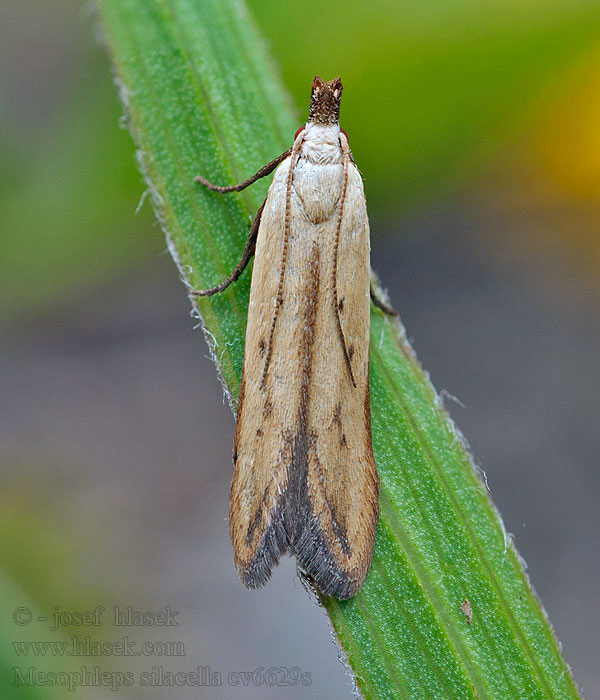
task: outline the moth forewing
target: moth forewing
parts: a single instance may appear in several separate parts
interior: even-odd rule
[[[279,347],[283,338],[274,332],[273,341],[277,342],[277,351],[270,347],[270,369],[265,373],[272,324],[274,319],[281,275],[281,260],[284,243],[286,182],[290,164],[288,158],[277,170],[266,200],[260,224],[251,287],[245,345],[244,365],[239,397],[233,455],[235,469],[231,487],[230,510],[230,530],[236,566],[244,583],[253,588],[266,582],[273,566],[288,548],[282,513],[275,512],[282,504],[282,495],[286,492],[292,449],[289,436],[293,435],[297,417],[292,410],[299,402],[299,395],[282,396],[277,391],[279,383],[273,381],[282,371]]]
[[[313,80],[310,119],[278,166],[260,217],[250,295],[244,361],[234,444],[234,468],[230,504],[230,528],[235,564],[245,585],[253,588],[264,584],[283,553],[295,554],[302,569],[323,593],[345,599],[359,591],[370,565],[378,514],[379,482],[371,444],[369,389],[369,329],[370,297],[369,230],[362,180],[350,154],[346,135],[339,130],[338,117],[342,85],[339,79],[326,83],[317,77]]]
[[[337,315],[332,308],[331,281],[336,253],[335,240],[329,228],[323,247],[327,264],[323,269],[324,287],[314,352],[309,423],[308,481],[311,504],[324,535],[325,547],[310,552],[307,558],[303,552],[297,556],[323,592],[345,599],[355,594],[362,584],[370,564],[377,521],[379,483],[371,443],[369,388],[369,230],[361,178],[355,166],[350,163],[347,190],[337,252]],[[343,335],[337,332],[338,317]]]

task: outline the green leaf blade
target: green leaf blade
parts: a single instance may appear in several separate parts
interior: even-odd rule
[[[349,602],[322,599],[361,691],[368,698],[525,698],[550,700],[577,697],[576,689],[545,615],[530,588],[520,562],[464,446],[410,348],[399,325],[373,309],[371,333],[371,405],[374,451],[381,479],[381,514],[372,569],[362,592]],[[290,146],[297,123],[262,42],[242,3],[231,0],[102,0],[103,22],[154,205],[183,278],[194,287],[209,287],[227,276],[241,255],[251,218],[265,195],[269,182],[260,182],[245,192],[224,196],[204,190],[193,181],[196,173],[226,185],[243,179]],[[222,295],[196,302],[227,392],[236,397],[241,375],[250,274],[249,270]],[[468,598],[474,615],[470,623],[460,606]]]

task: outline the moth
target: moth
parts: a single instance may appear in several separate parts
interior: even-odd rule
[[[371,286],[369,228],[362,179],[350,152],[347,135],[339,127],[339,109],[343,86],[340,78],[327,82],[316,76],[313,81],[308,122],[296,132],[293,146],[239,185],[219,187],[197,175],[196,180],[209,189],[221,193],[238,191],[276,170],[267,197],[256,213],[240,263],[226,280],[211,289],[189,291],[198,297],[216,294],[238,279],[254,254],[242,375],[233,448],[234,473],[231,486],[229,522],[235,565],[244,584],[251,589],[264,585],[283,553],[295,555],[301,571],[324,594],[347,600],[360,590],[371,563],[378,516],[379,480],[372,449],[369,384],[369,344],[370,298],[387,313],[396,312],[376,297]]]

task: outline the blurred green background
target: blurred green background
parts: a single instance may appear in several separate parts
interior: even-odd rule
[[[26,691],[9,686],[16,630],[11,614],[18,604],[47,613],[116,603],[148,608],[170,604],[185,612],[186,663],[230,670],[282,664],[307,667],[314,680],[310,690],[295,688],[278,697],[349,696],[344,673],[329,642],[325,623],[293,582],[290,564],[263,593],[248,594],[238,582],[231,564],[226,522],[232,424],[200,336],[192,333],[186,297],[144,194],[129,133],[119,127],[122,113],[92,5],[66,0],[25,3],[8,0],[0,8],[0,229],[2,434],[0,530],[3,666],[7,668],[6,697],[51,697],[48,686]],[[493,496],[525,557],[584,695],[600,696],[597,662],[600,618],[594,590],[600,570],[594,533],[598,531],[599,314],[600,216],[600,4],[557,0],[419,3],[357,0],[294,3],[248,0],[298,108],[298,125],[305,121],[311,76],[343,77],[342,122],[364,177],[371,218],[373,261],[438,389],[446,387],[467,405],[451,410],[489,476]],[[271,697],[266,689],[229,689],[228,697]],[[278,601],[286,601],[286,625],[271,612]],[[164,698],[135,686],[118,693]],[[26,639],[56,638],[41,628]],[[221,697],[215,689],[203,689],[202,697]],[[101,639],[115,630],[96,630]],[[256,640],[249,651],[244,635]]]

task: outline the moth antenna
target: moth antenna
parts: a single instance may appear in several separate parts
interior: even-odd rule
[[[339,215],[336,229],[334,247],[335,252],[333,264],[333,295],[334,309],[338,331],[344,354],[345,362],[349,372],[352,384],[356,389],[356,384],[352,368],[350,356],[341,323],[337,285],[338,255],[340,237],[348,182],[348,171],[349,159],[348,144],[347,137],[340,141],[342,147],[343,157],[344,177],[340,201]]]
[[[290,223],[291,205],[290,200],[293,175],[293,171],[300,151],[301,141],[296,141],[291,150],[291,159],[289,171],[287,176],[285,202],[285,217],[282,259],[280,268],[278,288],[275,304],[275,310],[272,318],[262,379],[261,386],[264,386],[272,354],[273,341],[277,319],[283,296],[283,283],[286,269]]]

